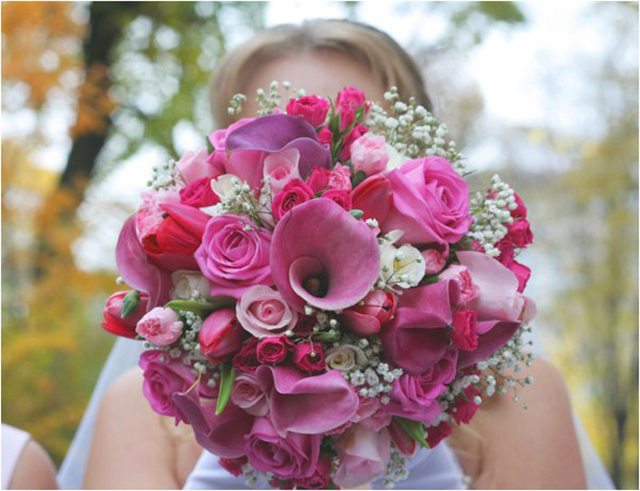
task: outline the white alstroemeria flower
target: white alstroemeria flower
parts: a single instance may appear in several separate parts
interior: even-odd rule
[[[203,207],[199,208],[202,212],[212,217],[220,216],[221,215],[226,214],[222,204],[220,203],[216,203],[218,204],[206,207]]]
[[[342,372],[348,372],[357,367],[364,367],[368,360],[363,350],[356,346],[349,344],[345,344],[340,346],[332,348],[325,353],[325,360],[328,366]]]
[[[389,158],[386,168],[387,172],[393,170],[401,166],[406,161],[410,160],[406,155],[400,154],[391,144],[387,143],[385,145]]]
[[[404,244],[399,247],[393,245],[402,235],[402,231],[394,230],[386,235],[389,240],[385,240],[380,246],[381,252],[381,278],[386,284],[393,285],[402,288],[409,288],[417,286],[426,274],[426,265],[421,253],[418,249],[408,244]]]
[[[225,174],[211,180],[211,188],[215,194],[219,197],[221,201],[225,201],[232,197],[234,193],[235,185],[241,181],[238,177],[232,174]]]
[[[170,294],[172,299],[187,300],[191,300],[195,297],[207,298],[210,294],[210,286],[208,280],[203,274],[191,271],[183,270],[176,270],[171,276],[173,287]]]

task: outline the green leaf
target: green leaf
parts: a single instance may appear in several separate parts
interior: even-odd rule
[[[333,342],[339,339],[341,335],[337,329],[332,331],[326,331],[318,333],[313,335],[313,341],[329,342]]]
[[[235,371],[230,361],[222,365],[220,384],[219,396],[218,396],[215,414],[218,415],[222,413],[226,406],[229,399],[235,377]]]
[[[353,216],[353,217],[359,220],[360,219],[361,219],[364,214],[365,213],[361,210],[357,209],[353,209],[348,212]]]
[[[428,444],[425,439],[425,430],[423,424],[419,422],[399,417],[394,417],[401,427],[406,434],[413,439],[423,447],[426,448],[430,448]]]
[[[165,306],[178,312],[182,310],[193,312],[201,317],[203,317],[216,310],[233,305],[234,301],[232,298],[226,297],[213,297],[206,302],[202,302],[189,300],[173,300],[167,303]]]
[[[363,170],[360,170],[354,174],[351,180],[352,182],[352,187],[354,188],[358,186],[359,184],[365,180],[367,176],[366,175]]]
[[[121,318],[124,318],[134,313],[138,308],[140,301],[140,293],[136,290],[131,290],[124,298],[122,307]]]

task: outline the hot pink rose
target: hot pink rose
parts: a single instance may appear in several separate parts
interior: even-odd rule
[[[242,346],[239,352],[233,357],[233,366],[236,371],[253,374],[255,373],[260,364],[257,358],[257,347],[259,340],[252,337],[247,340]]]
[[[370,336],[378,333],[381,329],[391,318],[394,314],[397,306],[397,299],[393,293],[380,290],[375,290],[370,293],[360,302],[353,307],[345,310],[341,317],[342,323],[346,326],[349,331],[358,336]]]
[[[294,180],[300,180],[299,165],[300,153],[297,148],[290,148],[272,154],[267,157],[264,162],[264,177],[269,179],[271,190],[273,194],[277,194],[290,182]]]
[[[186,392],[195,382],[195,377],[188,366],[178,359],[173,359],[168,353],[158,350],[148,350],[141,354],[139,364],[143,371],[143,393],[156,413],[181,419],[172,399],[173,394]]]
[[[286,359],[288,352],[293,350],[295,348],[295,344],[286,336],[280,336],[276,337],[266,337],[260,341],[257,347],[257,359],[262,364],[277,364],[282,362]]]
[[[171,344],[179,338],[183,329],[183,324],[179,319],[176,313],[172,309],[163,307],[156,307],[143,316],[137,324],[136,328],[136,332],[146,340],[157,346],[166,346]]]
[[[365,105],[366,99],[364,91],[359,90],[353,87],[344,87],[344,89],[337,95],[336,106],[340,114],[340,128],[342,132],[353,123],[355,119],[355,112],[357,110]]]
[[[393,187],[393,206],[386,220],[381,226],[383,232],[399,229],[406,231],[401,240],[406,243],[419,244],[429,244],[438,243],[448,248],[448,244],[458,242],[469,229],[472,219],[469,213],[469,191],[466,181],[458,175],[447,160],[438,155],[406,162],[400,167],[390,172],[387,176]]]
[[[202,243],[195,252],[195,258],[201,271],[211,281],[211,295],[229,296],[239,298],[254,285],[268,285],[272,284],[269,262],[269,252],[271,237],[267,232],[255,229],[245,218],[232,215],[222,215],[210,219],[207,224],[202,239]]]
[[[326,126],[323,126],[318,133],[318,140],[323,144],[328,145],[330,149],[333,145],[333,134],[330,129]]]
[[[323,124],[330,108],[330,104],[326,99],[320,98],[314,95],[309,96],[304,96],[297,99],[290,99],[286,109],[287,114],[301,117],[311,124],[313,127],[317,127]]]
[[[427,275],[433,275],[439,273],[444,267],[446,263],[446,260],[444,256],[439,250],[435,249],[427,249],[422,252],[422,256],[425,261],[426,271],[425,271]]]
[[[239,477],[242,473],[242,468],[248,461],[245,455],[244,457],[232,458],[219,458],[218,462],[222,468],[226,470],[235,477]]]
[[[473,282],[471,275],[466,267],[456,264],[451,264],[448,268],[441,273],[438,277],[440,281],[444,281],[453,280],[459,285],[459,299],[457,305],[462,306],[466,305],[478,296],[478,287]]]
[[[211,206],[219,203],[220,199],[213,191],[211,187],[211,178],[207,177],[203,177],[192,182],[185,188],[180,190],[180,199],[183,204],[199,208]]]
[[[345,163],[351,159],[351,147],[353,143],[359,139],[369,131],[367,127],[359,123],[357,123],[353,129],[345,136],[344,136],[342,149],[340,151],[340,160]]]
[[[455,330],[451,332],[451,338],[454,346],[464,351],[474,351],[478,346],[477,319],[477,313],[471,310],[461,310],[454,314],[452,326]]]
[[[393,389],[390,395],[391,401],[387,407],[390,414],[426,423],[431,423],[442,412],[442,408],[437,399],[446,389],[446,384],[451,382],[455,378],[457,357],[457,350],[450,348],[442,359],[430,369],[419,375],[403,374],[400,378],[393,382]]]
[[[312,476],[316,470],[320,449],[321,435],[306,435],[289,432],[285,438],[279,436],[268,419],[264,418],[256,418],[250,433],[245,438],[245,448],[249,464],[254,468],[263,472],[269,472],[283,479],[303,478]]]
[[[298,316],[296,312],[291,310],[289,306],[278,291],[264,285],[256,285],[245,292],[236,306],[237,317],[243,328],[254,336],[259,338],[267,336],[278,336],[293,328],[297,322]]]
[[[460,396],[449,407],[448,412],[458,424],[468,424],[471,420],[480,406],[480,405],[475,402],[475,396],[479,396],[482,394],[475,386],[471,385],[464,389],[464,397]]]
[[[518,220],[507,226],[508,233],[503,240],[511,241],[515,247],[524,248],[533,242],[533,234],[530,228],[529,222],[524,219]]]
[[[280,220],[283,215],[288,211],[297,206],[313,199],[314,195],[313,190],[303,182],[298,179],[295,179],[286,184],[283,189],[274,196],[272,204],[272,213],[275,220]]]
[[[243,332],[236,318],[235,311],[231,308],[223,308],[212,313],[204,320],[199,333],[199,342],[202,353],[208,358],[215,363],[222,363],[227,361],[241,346]]]
[[[206,150],[203,149],[196,153],[192,152],[188,152],[175,164],[185,182],[188,185],[195,181],[206,177],[210,179],[218,176],[222,174],[221,169],[217,169],[208,162],[208,156]]]
[[[110,296],[103,311],[104,321],[101,328],[112,334],[133,339],[136,337],[136,325],[144,315],[147,309],[149,297],[146,293],[140,293],[140,298],[137,310],[126,317],[122,318],[122,311],[124,298],[130,292],[126,291],[121,291]]]
[[[440,442],[446,438],[452,433],[452,429],[450,423],[446,421],[444,421],[435,426],[430,427],[426,429],[425,438],[430,448],[436,447]]]
[[[253,416],[260,417],[266,416],[268,412],[268,402],[267,397],[255,376],[245,373],[240,373],[234,380],[232,391],[230,396],[233,403]]]
[[[296,345],[293,354],[293,362],[296,367],[305,372],[312,373],[326,370],[326,364],[324,356],[324,351],[321,343],[312,342],[312,343],[304,341]]]
[[[339,465],[334,476],[334,482],[344,488],[353,488],[367,483],[384,471],[390,458],[390,447],[391,441],[387,429],[377,432],[362,425],[354,425],[342,435],[336,439],[336,447],[339,458]]]
[[[340,205],[344,210],[349,211],[352,209],[352,202],[351,197],[349,191],[343,190],[331,189],[322,194],[323,199],[324,198],[330,199]]]
[[[354,167],[355,172],[362,171],[368,176],[383,172],[386,168],[389,159],[389,155],[386,149],[386,140],[384,136],[375,136],[370,134],[366,134],[353,142],[350,149],[351,157],[351,161]]]

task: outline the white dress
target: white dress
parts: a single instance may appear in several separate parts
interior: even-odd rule
[[[29,433],[14,427],[7,425],[3,423],[1,428],[1,489],[8,489],[14,474],[15,469],[26,446],[31,438]]]

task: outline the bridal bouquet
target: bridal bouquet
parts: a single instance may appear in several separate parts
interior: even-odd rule
[[[495,175],[485,192],[470,193],[462,158],[453,142],[445,140],[446,128],[414,100],[402,102],[395,87],[385,94],[387,110],[366,100],[363,92],[348,86],[333,99],[292,93],[284,111],[279,108],[279,86],[274,82],[268,91],[258,91],[259,117],[242,119],[210,136],[213,152],[186,153],[180,160],[156,168],[137,212],[123,225],[115,254],[122,279],[134,290],[116,293],[106,302],[104,328],[113,334],[143,340],[147,349],[139,360],[144,373],[144,394],[156,412],[192,426],[198,444],[219,457],[223,468],[248,480],[267,479],[273,487],[307,489],[353,487],[382,476],[388,486],[408,476],[407,465],[417,446],[432,448],[449,435],[454,424],[468,423],[486,396],[518,389],[533,381],[516,375],[531,360],[523,337],[536,310],[532,301],[522,294],[531,272],[515,258],[532,240],[525,206],[512,189]],[[245,97],[237,94],[228,111],[239,115]]]

